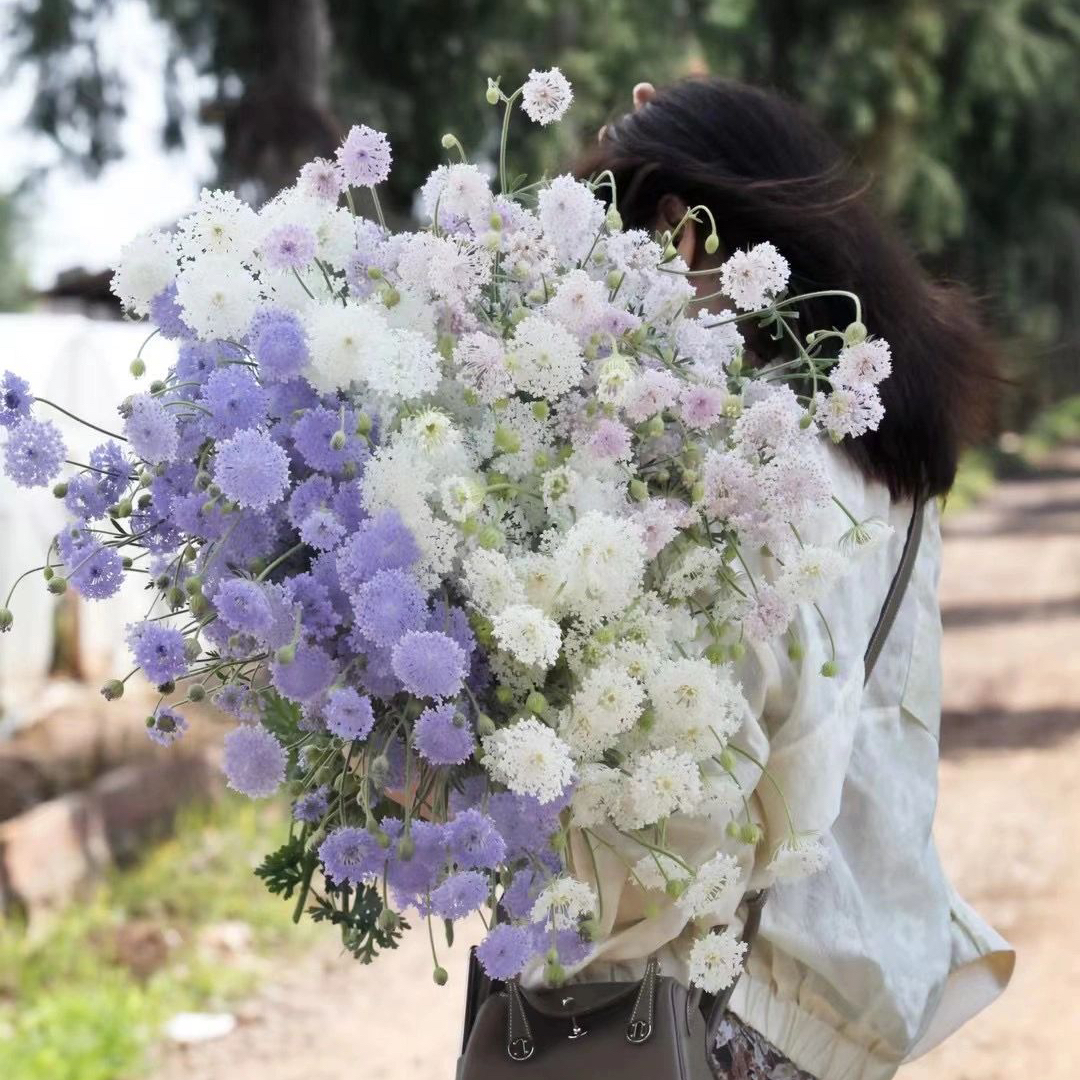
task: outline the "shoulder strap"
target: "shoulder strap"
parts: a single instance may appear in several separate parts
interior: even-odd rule
[[[887,638],[891,630],[911,577],[919,549],[925,514],[925,498],[919,494],[915,499],[912,515],[910,520],[900,561],[891,582],[876,624],[868,643],[864,656],[864,683],[869,680]]]

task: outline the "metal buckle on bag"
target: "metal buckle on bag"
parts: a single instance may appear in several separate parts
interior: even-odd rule
[[[571,1029],[567,1037],[570,1040],[576,1040],[588,1034],[588,1029],[583,1028],[578,1022],[577,1017],[572,1014],[570,1018],[571,1024]],[[561,1004],[564,1008],[572,1004],[574,1000],[573,996],[569,996],[561,999]]]
[[[628,1041],[633,1044],[641,1044],[648,1040],[652,1032],[652,1024],[642,1020],[638,1020],[630,1023],[627,1029],[626,1036]]]
[[[524,1037],[520,1037],[507,1044],[507,1052],[510,1058],[515,1061],[522,1062],[528,1060],[533,1055],[535,1047],[531,1039]]]

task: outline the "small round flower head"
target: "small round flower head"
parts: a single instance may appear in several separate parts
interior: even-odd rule
[[[549,802],[559,797],[574,777],[574,765],[569,748],[549,726],[532,717],[528,717],[486,736],[482,741],[485,754],[483,764],[491,777],[517,794],[535,796],[540,802]]]
[[[308,409],[293,425],[292,432],[295,447],[310,468],[340,476],[349,465],[356,466],[368,457],[367,445],[355,434],[357,416],[352,410],[346,409],[343,418],[340,411],[324,408]],[[340,429],[346,436],[344,445],[339,447],[334,442],[334,436]]]
[[[119,591],[123,582],[124,568],[122,555],[114,548],[94,543],[80,550],[69,575],[69,581],[76,592],[87,599],[100,600],[111,598]]]
[[[729,672],[703,658],[685,657],[663,661],[648,678],[647,687],[656,715],[652,734],[655,745],[689,753],[699,760],[710,756],[741,726],[746,706],[744,698]]]
[[[836,386],[829,395],[815,394],[815,418],[836,443],[847,437],[854,438],[878,428],[884,412],[877,387],[872,385],[861,385],[856,387]]]
[[[304,793],[294,802],[292,814],[294,820],[309,824],[318,824],[326,813],[329,806],[329,798],[330,790],[327,785],[322,785],[315,789]]]
[[[723,292],[740,310],[751,311],[766,307],[783,291],[787,284],[790,271],[789,263],[770,242],[763,242],[749,250],[735,252],[721,267],[720,282]]]
[[[888,342],[882,339],[867,338],[862,341],[844,347],[839,354],[836,364],[827,376],[834,385],[853,388],[876,385],[888,377],[892,370],[891,351]]]
[[[178,381],[185,382],[202,382],[218,365],[218,349],[214,343],[199,341],[184,341],[179,348],[175,371]]]
[[[324,649],[316,645],[302,642],[297,646],[294,658],[288,664],[277,660],[271,665],[271,681],[277,690],[292,700],[302,702],[315,698],[329,687],[337,673],[334,662]]]
[[[576,338],[560,324],[540,315],[529,315],[519,323],[509,347],[507,363],[513,381],[518,388],[539,397],[554,398],[561,396],[577,385],[581,377],[584,359]]]
[[[357,627],[364,636],[383,648],[393,646],[406,632],[423,630],[428,620],[427,596],[410,575],[400,570],[382,570],[358,587],[351,598]]]
[[[328,729],[334,734],[345,740],[363,740],[369,735],[374,725],[375,719],[370,698],[362,695],[350,687],[342,687],[329,691],[322,714]]]
[[[631,436],[629,430],[622,424],[614,420],[604,418],[597,422],[586,444],[589,455],[597,461],[606,462],[629,462],[632,452]]]
[[[506,853],[506,844],[491,817],[474,807],[458,812],[446,826],[447,846],[451,858],[460,868],[494,869],[504,860]]]
[[[769,584],[763,582],[751,599],[747,608],[743,614],[743,629],[746,636],[754,641],[770,641],[780,636],[788,627],[795,615],[795,605],[791,597]]]
[[[476,956],[489,978],[497,980],[508,980],[519,974],[534,954],[534,943],[530,931],[526,928],[503,923],[493,927],[476,949]]]
[[[521,107],[532,121],[544,126],[562,119],[573,99],[573,92],[569,82],[557,66],[547,71],[531,70],[523,89]]]
[[[829,852],[818,835],[809,834],[790,838],[777,847],[767,867],[779,880],[794,880],[815,874],[824,868],[829,860]]]
[[[182,310],[177,302],[177,290],[175,282],[171,283],[153,298],[149,306],[150,321],[156,326],[163,337],[170,340],[181,340],[194,336],[191,328],[184,322]]]
[[[272,733],[258,724],[243,724],[234,729],[225,736],[223,766],[229,788],[253,798],[270,797],[284,780],[287,760],[287,751]]]
[[[490,889],[488,876],[473,870],[467,870],[450,875],[435,889],[431,892],[431,907],[434,914],[443,919],[455,920],[463,918],[480,908],[488,896]]]
[[[554,665],[560,653],[562,637],[559,625],[538,608],[525,604],[516,604],[507,607],[494,618],[492,625],[494,634],[499,646],[524,664],[535,665],[545,669]]]
[[[689,982],[709,994],[719,994],[732,984],[740,972],[747,947],[730,929],[708,933],[694,943],[689,956]]]
[[[445,825],[428,821],[413,821],[410,826],[410,835],[414,845],[413,856],[406,861],[392,853],[387,869],[387,881],[401,906],[412,905],[422,909],[426,906],[426,896],[434,887],[446,864],[445,837]],[[402,823],[399,819],[383,819],[380,823],[383,829],[395,840],[400,835]]]
[[[310,229],[296,223],[287,223],[271,229],[262,241],[260,248],[264,262],[273,269],[282,270],[300,269],[309,264],[316,254],[316,236]]]
[[[538,197],[538,217],[546,238],[555,248],[561,258],[570,263],[576,263],[584,258],[592,247],[606,217],[606,208],[586,186],[567,174],[555,178],[545,187],[541,188]]]
[[[214,605],[221,620],[233,630],[245,632],[258,636],[263,634],[272,626],[275,616],[269,597],[261,585],[252,580],[233,577],[225,580],[219,587],[213,597]]]
[[[343,544],[338,554],[338,570],[343,588],[353,591],[362,583],[381,570],[410,569],[420,558],[419,546],[397,510],[384,510],[364,523],[358,531]]]
[[[319,551],[329,551],[336,547],[345,534],[345,529],[333,511],[325,508],[313,510],[300,526],[300,537],[304,543]]]
[[[535,902],[531,914],[532,921],[543,923],[546,927],[553,925],[556,930],[576,929],[580,920],[589,916],[596,910],[597,900],[595,892],[587,883],[568,876],[560,876],[550,881],[540,893]]]
[[[17,485],[28,488],[45,486],[58,474],[65,458],[66,452],[60,429],[51,421],[26,418],[10,429],[4,448],[4,471]]]
[[[34,398],[27,382],[9,370],[0,377],[0,427],[11,428],[29,417]]]
[[[334,485],[330,478],[316,473],[297,484],[290,495],[287,506],[287,515],[291,524],[298,529],[315,510],[329,506],[334,494]]]
[[[297,186],[300,191],[315,198],[331,203],[336,203],[344,188],[345,182],[344,175],[340,166],[326,159],[317,158],[301,167]]]
[[[673,405],[678,395],[681,384],[675,376],[666,371],[646,369],[633,381],[628,389],[624,411],[628,419],[634,422],[641,422],[659,414],[665,409]]]
[[[152,300],[171,283],[177,268],[176,252],[172,238],[162,233],[147,233],[135,238],[121,248],[119,260],[110,281],[110,289],[128,310],[138,315],[148,315]]]
[[[224,439],[241,430],[258,427],[267,420],[269,405],[269,397],[246,367],[231,365],[214,370],[203,385],[200,403],[212,415],[203,417],[202,424],[207,434],[218,439]]]
[[[346,826],[331,833],[320,845],[318,854],[327,878],[340,886],[347,883],[357,885],[365,883],[381,871],[386,859],[386,852],[380,848],[373,835],[365,829],[350,826]]]
[[[472,730],[465,719],[452,704],[425,709],[415,723],[414,745],[419,755],[434,766],[461,765],[470,758],[475,749],[475,740]]]
[[[94,448],[89,454],[89,463],[95,471],[93,475],[104,497],[109,501],[116,501],[122,496],[129,483],[130,467],[123,450],[117,442],[111,440]]]
[[[148,737],[156,743],[162,746],[169,746],[179,739],[185,732],[189,725],[183,715],[173,708],[163,706],[158,708],[154,714],[148,718],[146,728]]]
[[[309,354],[306,333],[298,316],[284,309],[268,308],[259,312],[252,321],[248,336],[251,351],[259,365],[260,376],[265,380],[275,382],[285,382],[302,374],[309,360]]]
[[[264,510],[281,500],[288,489],[289,475],[289,462],[284,450],[267,434],[256,430],[244,430],[218,445],[214,466],[214,478],[226,497],[241,506],[257,510]]]
[[[665,747],[639,756],[633,763],[630,776],[621,789],[618,805],[613,807],[612,817],[621,829],[637,829],[656,823],[676,812],[692,814],[701,801],[703,793],[699,766],[691,755],[671,747]]]
[[[462,336],[458,341],[454,350],[454,360],[458,367],[461,379],[485,402],[489,404],[513,392],[514,384],[507,363],[506,349],[500,339],[481,332],[472,332]]]
[[[393,671],[407,691],[420,698],[445,698],[454,696],[460,689],[466,672],[466,654],[459,644],[450,637],[440,632],[412,630],[405,634],[393,648],[392,657]]]
[[[680,395],[679,400],[680,414],[687,427],[693,430],[706,430],[714,425],[723,417],[727,394],[722,388],[701,384],[686,387]]]
[[[186,638],[182,632],[160,622],[143,622],[130,625],[127,631],[127,642],[136,663],[152,683],[161,684],[177,680],[186,673],[189,661],[185,653]]]
[[[179,433],[175,413],[167,408],[161,398],[147,394],[139,394],[130,400],[130,414],[125,422],[124,433],[136,454],[149,464],[159,464],[170,460],[176,455],[179,444]]]
[[[240,720],[256,720],[259,716],[258,696],[248,687],[238,683],[232,683],[224,686],[214,697],[214,703],[221,709]]]
[[[571,708],[560,724],[559,733],[582,758],[597,759],[616,742],[619,735],[632,727],[640,715],[644,703],[645,693],[641,683],[631,677],[616,661],[607,661],[590,670],[571,700]]]
[[[242,261],[237,256],[229,254],[206,254],[180,271],[177,280],[177,298],[185,323],[203,338],[239,339],[247,329],[262,300],[263,290]]]
[[[717,911],[723,912],[741,878],[741,869],[737,860],[729,854],[720,852],[699,868],[692,881],[680,895],[678,903],[689,919],[705,918]]]
[[[390,145],[386,135],[365,125],[353,125],[337,153],[337,160],[347,184],[358,186],[373,186],[386,181],[389,175],[392,157]]]

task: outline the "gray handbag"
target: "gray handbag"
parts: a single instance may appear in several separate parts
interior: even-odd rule
[[[716,997],[685,987],[672,977],[661,975],[656,958],[649,958],[641,981],[609,983],[593,982],[539,990],[524,989],[516,980],[495,983],[486,976],[473,950],[470,954],[462,1052],[457,1065],[457,1080],[570,1080],[577,1077],[617,1077],[621,1080],[712,1080],[717,1075],[709,1062],[717,1029],[734,989],[734,984]],[[864,655],[865,681],[870,676],[903,598],[918,553],[925,503],[916,499],[901,558]],[[764,889],[744,896],[745,917],[742,938],[749,949],[756,935],[767,893]]]

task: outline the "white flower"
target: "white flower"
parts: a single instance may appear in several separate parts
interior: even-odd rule
[[[554,431],[550,420],[538,418],[531,403],[512,397],[499,412],[490,412],[480,432],[486,445],[491,447],[487,454],[497,451],[495,440],[497,430],[509,433],[516,441],[517,449],[507,449],[500,453],[495,464],[497,470],[515,480],[521,480],[538,468],[538,455],[550,456],[553,448]]]
[[[685,550],[681,558],[668,569],[661,584],[663,594],[675,600],[685,600],[700,592],[706,593],[715,592],[721,583],[721,576],[725,569],[723,549],[695,544]]]
[[[451,520],[462,523],[482,509],[484,503],[485,489],[482,483],[474,478],[454,475],[445,478],[440,485],[440,500],[444,511]]]
[[[706,918],[715,912],[722,912],[727,905],[733,891],[739,884],[742,872],[738,861],[729,854],[720,852],[699,868],[692,882],[679,897],[678,904],[690,919]]]
[[[796,523],[811,509],[828,505],[833,493],[819,445],[816,441],[808,445],[803,443],[775,456],[760,472],[757,483],[767,509],[779,519]]]
[[[838,355],[836,365],[829,373],[829,379],[836,386],[844,386],[853,388],[878,384],[890,375],[892,368],[890,347],[887,341],[880,339],[866,338],[861,342],[845,346]]]
[[[790,595],[767,583],[761,583],[749,601],[742,614],[742,624],[745,635],[753,641],[766,642],[778,637],[786,631],[795,615],[795,604]]]
[[[126,309],[138,315],[148,315],[150,301],[172,282],[177,272],[177,254],[172,238],[163,233],[151,232],[136,237],[121,248],[120,256],[110,282],[110,289],[119,298]]]
[[[648,680],[647,689],[657,717],[650,735],[654,746],[676,748],[700,760],[718,753],[743,722],[747,706],[740,690],[726,667],[713,664],[703,658],[680,658],[663,662]]]
[[[479,233],[486,229],[494,209],[494,200],[487,177],[474,164],[461,163],[452,165],[441,165],[431,173],[421,190],[420,199],[425,216],[434,222],[438,212],[438,224],[442,227],[452,227],[461,221],[467,222],[475,233]]]
[[[804,429],[800,426],[806,413],[794,392],[787,387],[770,387],[759,392],[759,398],[748,405],[736,421],[732,435],[738,450],[748,456],[758,455],[769,456],[778,453],[807,438]]]
[[[788,262],[770,242],[762,242],[748,251],[737,251],[721,266],[720,285],[725,295],[741,310],[752,311],[768,306],[787,285],[790,269]]]
[[[856,387],[837,386],[829,395],[817,394],[814,399],[816,410],[815,415],[817,420],[834,441],[839,442],[845,437],[857,437],[871,430],[877,429],[884,415],[884,411],[877,388],[871,385],[863,385]]]
[[[637,829],[654,824],[676,812],[692,814],[701,800],[703,794],[699,767],[692,756],[670,746],[642,754],[633,761],[629,777],[622,786],[618,804],[612,808],[612,816],[617,826],[626,829]]]
[[[507,365],[514,383],[520,389],[540,398],[557,398],[576,386],[582,375],[584,359],[576,338],[561,325],[540,315],[529,315],[519,323],[508,346]]]
[[[514,604],[503,609],[492,621],[492,629],[499,646],[523,663],[547,669],[554,665],[558,658],[562,639],[560,627],[541,610],[528,604]]]
[[[636,380],[636,368],[626,356],[620,353],[615,353],[602,360],[596,375],[598,398],[607,404],[618,406],[624,405],[628,399]]]
[[[527,552],[515,557],[512,562],[514,573],[523,586],[528,602],[552,615],[557,611],[560,580],[556,564],[550,556],[537,552]]]
[[[602,227],[606,214],[604,204],[584,185],[567,174],[554,178],[538,195],[538,217],[546,238],[554,247],[560,257],[567,262],[576,264],[584,258],[591,248]]]
[[[516,794],[533,796],[543,803],[550,802],[560,796],[574,777],[574,764],[569,749],[553,730],[539,720],[528,717],[483,738],[482,743],[484,753],[483,764],[493,780],[503,784]]]
[[[682,862],[669,855],[658,852],[650,852],[639,860],[633,867],[633,875],[642,888],[649,890],[664,891],[669,882],[683,882],[690,879],[691,873]]]
[[[654,369],[647,369],[640,372],[628,388],[624,410],[630,421],[641,422],[659,414],[665,409],[673,405],[683,384],[673,375],[668,372]]]
[[[506,352],[502,341],[486,333],[473,332],[463,335],[457,342],[453,355],[460,372],[460,376],[467,386],[474,390],[481,400],[489,404],[513,392],[514,384],[507,365]]]
[[[379,356],[375,363],[369,365],[365,374],[366,380],[372,390],[388,399],[410,401],[432,393],[437,389],[441,376],[441,359],[428,338],[420,331],[392,328],[389,333],[386,352]]]
[[[589,672],[572,698],[570,709],[563,714],[558,731],[579,758],[597,759],[617,741],[619,735],[632,727],[640,715],[645,698],[644,687],[618,664],[609,661]]]
[[[829,860],[829,853],[817,834],[807,834],[802,836],[792,837],[777,846],[767,868],[779,880],[795,880],[815,874],[824,868]]]
[[[777,589],[797,602],[813,602],[822,599],[844,572],[846,561],[836,549],[818,545],[809,545],[798,549],[792,555],[785,559],[784,568],[776,583]]]
[[[531,120],[543,126],[560,120],[568,109],[573,99],[572,86],[557,66],[547,71],[532,70],[524,86],[521,106]]]
[[[710,932],[696,941],[691,950],[689,958],[689,982],[709,994],[719,994],[734,982],[741,970],[747,947],[730,929]]]
[[[203,189],[195,211],[178,223],[182,252],[187,257],[198,256],[203,253],[229,254],[241,259],[250,259],[260,238],[261,229],[258,217],[254,210],[231,192]]]
[[[593,914],[597,905],[596,893],[587,883],[568,876],[560,876],[553,879],[539,894],[530,913],[530,921],[547,924],[550,920],[556,930],[576,928],[580,920]]]
[[[433,295],[455,305],[463,305],[475,300],[486,283],[490,272],[491,256],[480,247],[460,238],[441,237],[433,238],[427,249],[427,285]]]
[[[682,319],[676,331],[676,342],[680,351],[693,361],[694,369],[703,380],[723,385],[728,364],[742,352],[743,340],[736,323],[728,321],[734,313],[726,310],[716,313],[700,310],[695,319]]]
[[[514,574],[510,563],[502,552],[478,548],[464,558],[462,567],[465,587],[475,607],[489,617],[496,615],[509,605],[522,604],[525,600],[524,589]]]
[[[570,528],[554,553],[564,584],[562,602],[589,622],[623,611],[640,592],[646,559],[646,550],[640,527],[634,522],[594,511],[585,515]]]
[[[325,392],[346,389],[354,382],[366,381],[371,371],[382,362],[391,345],[390,331],[381,309],[372,303],[344,305],[314,305],[308,310],[307,327],[310,344],[311,363],[306,374],[308,379],[316,389]]]
[[[606,307],[606,289],[602,283],[594,280],[582,270],[573,270],[558,279],[555,295],[545,306],[545,313],[578,336],[587,335],[602,316]]]
[[[844,551],[866,556],[884,545],[894,533],[893,527],[882,519],[870,517],[854,524],[840,537],[839,546]]]
[[[258,307],[261,296],[259,285],[235,256],[224,254],[207,254],[185,268],[177,278],[177,301],[183,312],[185,322],[203,338],[239,338],[245,334]]]
[[[571,812],[574,825],[580,828],[594,827],[605,823],[619,797],[620,786],[624,778],[622,773],[603,764],[592,762],[583,762],[578,769],[578,775],[571,801]]]

